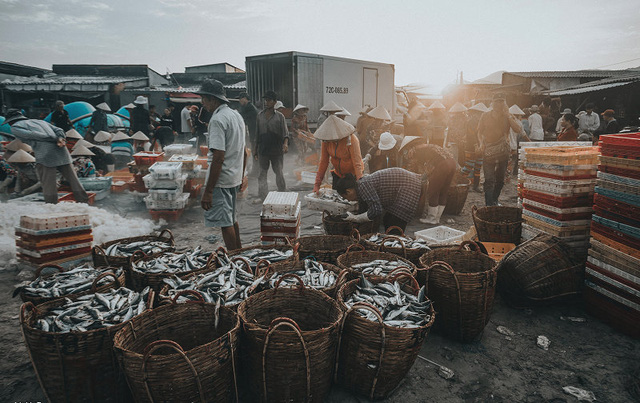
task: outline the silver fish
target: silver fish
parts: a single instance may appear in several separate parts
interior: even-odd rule
[[[254,270],[260,260],[265,260],[271,263],[279,262],[287,259],[291,257],[293,254],[292,248],[283,252],[275,248],[271,249],[263,249],[257,248],[244,251],[236,256],[240,256],[248,259],[251,265]]]
[[[64,272],[56,273],[49,276],[41,276],[30,282],[26,282],[18,286],[14,291],[14,297],[23,291],[26,296],[44,298],[55,298],[67,295],[79,293],[90,289],[94,280],[100,275],[108,271],[115,273],[116,277],[120,277],[123,273],[121,268],[114,271],[111,269],[98,269],[94,268],[89,264],[85,264]],[[98,287],[113,282],[113,277],[106,277],[98,281]]]
[[[405,262],[398,260],[391,261],[382,259],[373,260],[373,261],[352,265],[351,268],[361,272],[364,274],[372,275],[381,276],[389,275],[391,272],[399,267],[405,267],[408,265]]]
[[[201,248],[197,247],[196,249],[182,253],[178,253],[168,252],[154,258],[146,260],[140,260],[133,263],[132,268],[145,273],[180,273],[203,269],[205,268],[211,253],[207,252],[203,252]]]
[[[164,241],[136,241],[138,242],[126,243],[115,243],[109,246],[105,251],[105,255],[112,257],[131,257],[133,253],[139,250],[148,255],[163,252],[169,250],[173,246],[169,243]]]
[[[407,237],[394,235],[392,238],[386,236],[382,234],[374,234],[366,240],[375,244],[383,246],[389,248],[401,248],[404,243],[405,248],[412,249],[420,249],[425,251],[425,252],[430,250],[426,242],[426,241],[414,239]],[[402,244],[398,240],[399,238],[402,242]]]
[[[311,259],[304,259],[304,268],[300,270],[296,270],[274,274],[269,280],[269,284],[270,288],[274,288],[276,283],[286,274],[290,273],[295,274],[301,278],[305,286],[321,290],[332,287],[334,286],[337,280],[337,274],[324,268],[322,264]],[[287,277],[282,282],[280,286],[284,287],[295,286],[299,282],[293,277]]]

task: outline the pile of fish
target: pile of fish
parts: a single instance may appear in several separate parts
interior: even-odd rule
[[[379,259],[368,262],[351,265],[351,268],[360,272],[366,275],[371,275],[382,276],[389,275],[391,272],[399,267],[407,267],[407,263],[402,261],[398,260],[391,261],[382,259]]]
[[[162,241],[136,241],[138,242],[126,243],[115,243],[109,246],[105,251],[105,255],[112,257],[131,257],[133,253],[139,250],[148,255],[155,254],[169,250],[173,247],[170,243]]]
[[[167,252],[152,259],[146,260],[140,260],[133,263],[132,268],[145,273],[180,273],[204,269],[211,254],[210,252],[203,252],[201,246],[193,250],[181,253],[177,253]]]
[[[309,194],[309,198],[310,197],[325,201],[330,201],[335,203],[339,203],[349,205],[352,203],[341,196],[335,191],[331,190],[332,191],[322,191],[318,194],[314,193]]]
[[[392,283],[388,282],[379,283],[375,285],[361,275],[359,283],[354,291],[345,302],[345,305],[350,308],[357,302],[366,302],[376,307],[381,314],[385,325],[406,328],[415,328],[423,326],[431,320],[430,311],[431,301],[426,298],[424,285],[420,290],[417,296],[413,295],[402,290],[401,285],[396,281]],[[368,310],[362,309],[357,309],[357,312],[369,320],[377,322],[376,316]]]
[[[168,296],[173,297],[179,292],[185,290],[196,290],[202,295],[206,302],[215,303],[220,303],[223,305],[234,305],[239,303],[246,299],[257,287],[264,283],[264,276],[257,278],[243,269],[241,264],[236,261],[227,260],[225,264],[224,258],[228,259],[227,255],[218,253],[219,260],[222,265],[212,272],[196,275],[183,280],[175,276],[172,278],[167,278],[162,281],[169,285]],[[178,298],[178,303],[189,298],[182,296]]]
[[[425,240],[418,240],[407,237],[397,236],[389,237],[383,234],[375,234],[366,240],[377,245],[381,245],[381,243],[384,247],[395,248],[401,248],[402,244],[398,240],[399,238],[407,249],[423,249],[426,251],[430,250]]]
[[[42,318],[35,320],[34,328],[49,332],[64,333],[74,331],[83,332],[108,327],[122,323],[142,313],[146,308],[147,301],[150,288],[146,287],[141,293],[123,287],[104,293],[87,294],[74,301],[66,299],[65,304],[50,311]]]
[[[35,298],[56,298],[68,295],[84,292],[90,290],[93,282],[98,276],[106,271],[111,271],[111,269],[105,269],[101,270],[94,268],[89,264],[85,264],[68,271],[53,274],[49,276],[41,276],[31,282],[27,282],[16,288],[13,295],[14,297],[22,291],[25,296]],[[112,277],[108,276],[99,280],[97,285],[100,286],[110,283],[114,281]],[[119,278],[122,274],[122,269],[115,270],[115,276]]]
[[[303,280],[305,286],[320,290],[332,287],[335,285],[338,276],[333,272],[324,268],[322,264],[311,259],[304,259],[304,269],[285,272],[275,273],[269,280],[269,286],[275,289],[275,285],[279,279],[286,274],[290,273],[295,274]],[[294,277],[286,277],[280,285],[281,287],[294,286],[295,287],[300,282]]]
[[[254,270],[260,260],[266,260],[271,263],[279,262],[285,260],[289,258],[293,255],[293,250],[290,249],[283,252],[274,248],[272,249],[261,249],[258,248],[245,251],[234,256],[240,256],[246,258],[250,263],[252,270]]]

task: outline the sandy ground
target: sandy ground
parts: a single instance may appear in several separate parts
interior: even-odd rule
[[[545,307],[518,309],[511,307],[498,295],[491,319],[479,341],[463,344],[451,341],[435,333],[429,334],[420,355],[454,370],[454,377],[447,380],[440,376],[436,367],[422,360],[417,361],[401,385],[387,401],[408,403],[419,402],[576,402],[576,398],[564,393],[563,386],[573,386],[593,392],[599,402],[625,402],[640,401],[629,393],[630,376],[640,365],[640,342],[619,333],[586,313],[581,300]],[[18,316],[20,300],[10,298],[19,273],[14,269],[0,268],[0,357],[0,401],[44,401],[44,396],[36,379],[20,332]],[[221,234],[217,230],[204,228],[202,211],[197,205],[186,211],[179,223],[169,223],[178,244],[216,249],[219,244],[210,242],[204,237]],[[254,178],[250,184],[250,197],[240,203],[240,219],[241,237],[244,244],[258,241],[260,204],[252,198],[257,192],[257,184]],[[123,215],[148,216],[143,204],[137,203],[132,195],[112,195],[97,205]],[[461,216],[444,216],[443,224],[466,231],[472,224],[470,212],[472,204],[483,205],[482,194],[471,192]],[[320,213],[303,209],[301,234],[322,234]],[[327,402],[361,402],[365,400],[335,386]],[[304,195],[311,190],[310,185],[296,184],[289,161],[286,178],[290,188]],[[515,186],[513,182],[505,188],[501,202],[506,205],[515,205]],[[536,340],[539,335],[547,336],[551,342],[548,352],[536,347]],[[408,234],[425,227],[416,220],[408,226]],[[508,337],[496,331],[498,326],[508,327],[515,335]],[[584,322],[569,321],[566,317],[584,318]],[[269,179],[273,190],[275,180],[271,173]]]

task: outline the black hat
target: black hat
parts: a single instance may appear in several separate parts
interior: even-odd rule
[[[249,100],[251,99],[248,93],[247,92],[243,92],[239,94],[238,99],[247,98],[245,99]]]
[[[7,124],[11,125],[16,122],[22,120],[27,120],[27,119],[22,113],[19,109],[11,108],[13,109],[9,109],[7,113],[5,118],[6,118],[4,123]]]
[[[202,85],[199,91],[196,92],[196,94],[213,96],[226,103],[230,102],[226,97],[226,93],[223,85],[220,81],[216,80],[205,80]]]
[[[262,98],[265,99],[269,99],[274,100],[274,101],[278,99],[277,94],[272,90],[268,90],[270,91],[266,91]]]

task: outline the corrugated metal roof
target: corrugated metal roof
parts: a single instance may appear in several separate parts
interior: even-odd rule
[[[575,71],[545,71],[523,72],[505,72],[505,73],[528,78],[600,78],[611,77],[623,74],[628,74],[629,72],[625,70],[579,70]]]
[[[31,77],[17,78],[13,80],[4,80],[1,84],[8,85],[17,84],[21,85],[36,84],[115,84],[125,82],[138,81],[136,80],[146,79],[146,77],[134,76],[89,76],[64,75],[51,75],[40,78],[38,77]]]
[[[169,86],[156,86],[158,87],[149,88],[148,91],[151,92],[160,92],[183,93],[193,93],[197,92],[200,88],[200,86],[181,87]],[[227,89],[246,89],[246,81],[242,81],[237,83],[229,85],[223,85]]]
[[[635,81],[625,81],[621,82],[617,82],[605,84],[595,85],[583,87],[579,87],[570,89],[566,89],[554,91],[545,91],[545,93],[552,96],[556,96],[573,95],[603,90],[627,85],[632,83]]]

